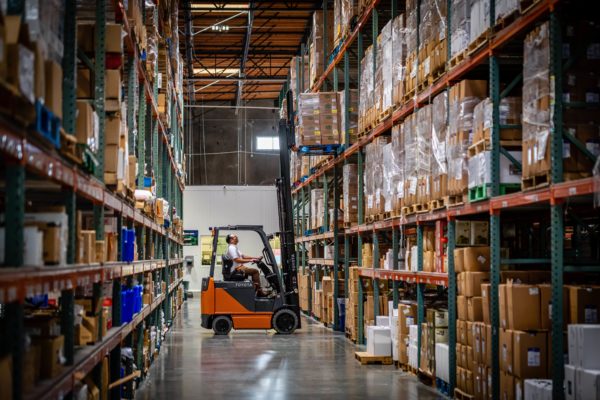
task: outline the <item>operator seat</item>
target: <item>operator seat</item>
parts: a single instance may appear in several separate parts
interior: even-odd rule
[[[233,270],[233,260],[226,254],[222,254],[222,271],[223,281],[230,281],[237,282],[246,280],[244,274],[238,271]]]

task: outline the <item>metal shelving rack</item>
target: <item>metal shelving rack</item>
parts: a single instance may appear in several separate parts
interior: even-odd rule
[[[148,72],[133,35],[122,0],[115,0],[112,6],[105,0],[96,0],[94,12],[97,29],[94,64],[78,49],[76,33],[78,10],[76,0],[65,0],[63,74],[63,126],[66,132],[74,132],[76,119],[76,74],[78,59],[87,65],[92,64],[95,75],[94,105],[99,118],[99,153],[94,155],[98,161],[95,177],[86,173],[30,138],[27,131],[5,119],[0,122],[0,149],[6,173],[5,225],[6,233],[5,267],[0,269],[0,299],[9,327],[3,348],[11,351],[13,359],[13,388],[21,388],[25,330],[24,325],[24,299],[53,291],[61,291],[61,333],[65,338],[64,354],[66,362],[59,376],[42,382],[24,396],[19,389],[13,390],[15,399],[60,397],[70,393],[76,383],[89,373],[93,373],[98,388],[104,388],[98,365],[104,357],[111,354],[110,382],[120,378],[120,354],[122,344],[137,349],[137,365],[142,366],[143,325],[159,327],[161,307],[168,325],[172,322],[171,300],[182,279],[174,279],[174,272],[183,266],[183,240],[136,209],[126,200],[107,189],[103,182],[104,123],[105,28],[107,11],[114,9],[117,21],[122,24],[126,34],[124,67],[127,78],[128,110],[126,120],[129,127],[128,147],[138,149],[138,183],[143,182],[146,165],[153,168],[158,185],[158,195],[169,202],[172,222],[175,208],[181,215],[183,198],[184,180],[177,165],[180,160],[182,143],[180,136],[183,121],[179,100],[175,94],[169,99],[179,112],[173,119],[169,133],[159,118],[156,87],[151,86]],[[28,267],[23,265],[26,172],[38,179],[59,185],[62,189],[68,220],[67,264],[54,267]],[[108,209],[116,215],[119,235],[123,226],[135,228],[139,261],[75,265],[75,222],[78,201],[93,203],[97,239],[104,239],[104,214]],[[99,327],[98,343],[76,351],[74,344],[74,292],[77,287],[93,285],[94,305],[101,301],[103,283],[112,281],[113,298],[112,327],[103,338]],[[166,283],[167,290],[133,317],[132,322],[121,324],[121,280],[136,277],[141,283],[144,273],[153,273],[153,280]],[[120,386],[100,395],[121,399]],[[135,143],[133,124],[137,117],[139,143]],[[155,151],[145,154],[144,147],[147,140]],[[139,91],[139,109],[135,110],[134,93]],[[23,4],[8,9],[21,13]],[[118,259],[122,259],[121,242],[119,237]],[[169,134],[174,136],[173,145],[169,141]],[[139,340],[133,344],[134,332]],[[154,18],[158,18],[156,8]]]
[[[315,240],[333,239],[342,234],[347,247],[351,236],[356,236],[358,245],[358,264],[362,278],[377,280],[387,279],[393,282],[394,305],[398,300],[398,282],[417,283],[418,317],[419,329],[424,317],[424,306],[422,292],[424,285],[434,285],[448,288],[450,391],[456,386],[456,305],[457,285],[453,256],[455,245],[455,223],[457,219],[474,216],[489,216],[490,226],[491,272],[492,372],[492,396],[499,399],[499,319],[498,286],[500,282],[500,265],[505,264],[545,263],[550,265],[552,294],[552,331],[563,332],[563,272],[579,271],[576,267],[564,266],[563,258],[564,210],[563,204],[570,199],[578,198],[591,206],[590,196],[599,177],[562,182],[562,149],[563,137],[580,147],[584,147],[563,130],[562,110],[566,106],[562,97],[562,54],[561,33],[558,8],[561,2],[557,0],[541,0],[489,38],[488,43],[446,73],[432,85],[417,93],[411,102],[402,105],[370,132],[329,160],[308,177],[294,186],[292,192],[295,203],[295,218],[300,234],[297,240],[298,264],[304,272],[311,262],[326,264],[320,260],[309,260],[306,254],[305,244]],[[492,170],[492,197],[487,200],[434,212],[398,217],[370,224],[365,223],[363,190],[364,146],[380,135],[389,134],[392,126],[402,121],[419,107],[429,103],[433,97],[464,77],[488,61],[490,97],[493,103],[493,124],[491,132]],[[542,20],[550,20],[551,71],[554,94],[551,149],[551,165],[552,183],[545,188],[499,196],[499,161],[501,157],[499,111],[500,100],[520,81],[518,76],[502,91],[500,87],[500,60],[498,56],[506,45],[517,40]],[[352,158],[358,163],[359,207],[358,225],[344,230],[309,236],[302,236],[306,232],[307,208],[311,188],[332,174],[340,163],[346,163]],[[526,206],[550,211],[551,259],[503,260],[500,256],[501,215]],[[376,250],[379,234],[391,231],[395,267],[397,262],[398,240],[400,229],[409,230],[417,234],[419,272],[379,269],[378,254],[374,254],[374,265],[370,268],[363,266],[361,253],[363,236],[372,235]],[[356,55],[359,61],[363,53],[363,32],[370,17],[373,42],[377,36],[377,9],[380,2],[376,0],[357,17],[356,25],[311,90],[319,91],[333,74],[335,80],[338,64],[344,61],[345,95],[347,95],[349,49],[356,43]],[[447,241],[448,274],[422,272],[422,226],[437,220],[447,220]],[[552,355],[551,377],[553,382],[553,398],[563,398],[563,335],[552,335],[551,343]],[[364,343],[364,334],[362,326],[364,292],[359,284],[358,327],[358,343]],[[451,1],[448,0],[447,35],[449,39]],[[495,24],[494,2],[492,0],[490,14],[491,27]],[[392,16],[398,12],[398,1],[391,1]],[[349,261],[347,250],[344,265],[347,277]],[[593,266],[584,271],[600,271],[600,266]],[[295,85],[299,94],[302,76]],[[452,53],[448,44],[448,60]],[[334,305],[337,314],[337,301]]]

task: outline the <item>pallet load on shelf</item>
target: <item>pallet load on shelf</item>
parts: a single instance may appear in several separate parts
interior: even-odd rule
[[[382,168],[383,180],[383,185],[382,192],[384,203],[384,212],[385,218],[395,216],[394,212],[399,211],[397,199],[398,199],[398,187],[403,175],[403,169],[400,164],[399,161],[398,153],[394,151],[394,143],[387,143],[383,148]]]
[[[446,54],[442,54],[445,50],[445,41],[446,29],[445,25],[447,12],[447,8],[446,2],[433,0],[420,1],[419,9],[420,20],[418,24],[419,36],[419,45],[417,51],[418,66],[417,77],[417,84],[419,91],[430,85],[445,69]]]
[[[393,104],[392,100],[393,78],[393,70],[392,65],[393,61],[392,42],[392,21],[389,21],[383,28],[377,38],[376,68],[374,78],[374,110],[378,122],[391,114]]]
[[[450,117],[449,124],[447,148],[448,174],[448,201],[446,205],[450,206],[463,203],[463,195],[466,195],[468,184],[467,152],[473,128],[473,111],[475,107],[487,94],[487,81],[479,80],[464,80],[450,88],[449,97],[449,113]]]
[[[550,40],[549,23],[544,23],[527,35],[524,45],[523,80],[523,189],[529,189],[549,184],[551,167],[552,117],[551,111],[553,106],[550,65]],[[596,158],[600,153],[600,131],[597,125],[599,121],[597,113],[591,109],[598,104],[598,81],[597,68],[598,64],[597,45],[591,37],[597,37],[598,29],[597,25],[578,22],[576,27],[567,23],[563,56],[568,59],[583,58],[577,65],[566,70],[566,74],[563,78],[563,100],[567,101],[563,114],[564,123],[563,130],[575,137]],[[591,176],[594,161],[589,158],[568,140],[563,138],[563,180],[571,180]],[[589,36],[590,40],[580,40]]]
[[[491,163],[490,136],[493,123],[492,116],[493,107],[490,99],[486,98],[475,107],[473,113],[473,131],[471,144],[468,150],[468,188],[469,194],[468,198],[470,202],[482,200],[491,197]],[[500,195],[520,190],[521,175],[519,169],[504,155],[500,155]],[[500,126],[509,124],[519,126],[521,122],[520,114],[521,108],[521,97],[507,97],[502,99],[499,108]],[[520,163],[522,154],[521,147],[521,128],[500,129],[500,144],[514,159]]]
[[[374,86],[373,63],[373,47],[371,44],[365,51],[363,59],[360,62],[360,88],[358,130],[359,137],[371,129],[372,129],[376,122],[376,116],[373,111],[374,101]]]
[[[415,212],[427,211],[430,191],[431,162],[431,113],[432,109],[431,105],[427,105],[405,119],[403,126],[404,152],[404,189],[405,193],[403,199],[404,203],[403,210],[404,214],[411,214]]]
[[[600,325],[578,324],[568,325],[568,363],[565,367],[565,375],[566,399],[598,399],[600,396],[598,392],[598,387],[600,380],[600,367],[599,363],[600,357],[597,344],[600,339]],[[525,386],[525,393],[529,389]]]
[[[491,33],[490,26],[490,2],[495,0],[472,0],[470,4],[469,41],[468,49],[469,55],[481,47],[486,43]]]
[[[337,92],[321,92],[319,93],[304,93],[300,94],[298,114],[299,115],[298,126],[296,130],[296,146],[303,146],[335,144],[340,144],[340,111]]]
[[[311,86],[321,77],[327,66],[327,60],[329,53],[333,48],[333,40],[334,36],[333,23],[333,10],[328,10],[325,16],[322,10],[314,11],[313,18],[311,40],[309,44],[310,64],[310,79],[309,81]],[[324,42],[325,38],[327,41],[326,45]]]
[[[358,223],[358,164],[344,164],[342,176],[343,184],[343,217],[344,227],[349,227]]]
[[[451,17],[450,28],[450,63],[449,67],[452,68],[465,59],[470,39],[470,15],[469,0],[452,0],[450,12]]]
[[[405,23],[404,14],[400,14],[392,20],[392,94],[392,103],[394,107],[396,107],[403,103],[404,91],[404,82],[406,70],[406,57],[407,53]]]
[[[306,312],[308,312],[310,308],[310,298],[311,284],[310,273],[306,272],[299,271],[298,277],[299,303],[300,309]]]
[[[358,0],[334,0],[334,46],[336,47],[340,45],[346,37],[350,34],[350,30],[352,27],[353,20],[357,14],[358,10]],[[328,49],[331,51],[334,49]]]
[[[416,91],[417,83],[418,66],[417,51],[418,18],[417,1],[411,0],[406,3],[404,39],[406,43],[406,58],[403,85],[404,83],[404,95],[402,101],[405,102],[410,98],[414,97]]]
[[[339,107],[340,113],[340,143],[348,146],[358,141],[358,127],[359,105],[359,101],[358,90],[354,89],[349,89],[349,103],[346,107],[345,92],[343,91],[338,92]],[[346,143],[346,132],[348,132],[349,138],[349,143]],[[348,120],[346,123],[346,109],[348,113]]]
[[[399,304],[398,305],[398,314],[397,327],[398,347],[397,351],[398,355],[398,362],[403,365],[409,365],[409,349],[412,344],[409,334],[410,334],[410,326],[415,325],[417,318],[417,304],[404,302]]]
[[[405,176],[405,154],[403,134],[403,125],[393,125],[391,135],[392,150],[398,167],[397,176],[397,182],[395,190],[395,196],[392,203],[392,208],[394,215],[400,215],[404,204],[405,186],[404,188]]]
[[[519,8],[519,0],[495,0],[495,16],[496,18],[495,23],[501,28],[505,27],[510,20],[518,14]]]
[[[431,210],[445,207],[444,199],[447,195],[448,173],[446,149],[448,129],[447,108],[447,91],[443,91],[433,99],[432,106],[432,121],[431,126],[432,130],[431,151],[431,189],[430,196],[431,202],[429,208]]]
[[[345,308],[345,328],[346,334],[351,340],[356,341],[357,337],[358,315],[358,287],[361,283],[359,276],[359,268],[355,265],[349,267],[348,286],[348,293]]]
[[[381,162],[383,157],[383,149],[388,141],[389,137],[378,137],[365,146],[365,159],[364,182],[364,198],[366,199],[365,210],[365,216],[371,220],[379,220],[380,216],[384,213],[383,183],[383,166]]]
[[[311,214],[310,229],[317,229],[323,226],[324,210],[324,193],[323,189],[312,189],[310,195],[310,208]]]
[[[367,279],[362,280],[364,299],[364,318],[362,322],[364,327],[363,331],[366,335],[369,326],[375,326],[377,321],[375,317],[375,307],[377,307],[377,316],[387,316],[389,312],[388,307],[389,303],[387,294],[388,292],[388,281],[378,281],[379,293],[379,298],[374,298],[374,292],[373,281]]]
[[[297,95],[303,92],[310,87],[310,71],[309,56],[307,55],[302,57],[298,56],[291,57],[290,66],[290,90],[292,91],[293,105],[293,109],[294,111],[298,110]]]
[[[302,177],[302,158],[298,156],[297,152],[290,152],[290,182],[293,184],[300,181]]]

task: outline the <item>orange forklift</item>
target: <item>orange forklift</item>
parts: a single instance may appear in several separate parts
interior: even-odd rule
[[[290,334],[301,327],[293,228],[291,196],[289,173],[289,155],[288,138],[292,135],[287,122],[283,120],[279,124],[280,134],[280,164],[282,177],[276,180],[278,203],[281,251],[281,265],[278,265],[269,242],[269,238],[260,225],[234,225],[211,228],[213,239],[210,270],[210,275],[202,280],[201,307],[202,327],[213,330],[216,335],[227,335],[232,329],[273,329],[280,334]],[[252,231],[259,235],[263,245],[262,260],[254,262],[268,283],[267,289],[271,294],[267,297],[257,297],[252,282],[241,277],[237,278],[228,273],[231,262],[226,255],[222,255],[223,263],[224,280],[214,280],[216,262],[218,238],[221,231]]]

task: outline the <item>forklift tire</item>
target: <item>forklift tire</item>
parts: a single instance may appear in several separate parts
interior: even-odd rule
[[[274,315],[272,319],[272,325],[276,332],[280,334],[291,334],[297,329],[298,325],[298,318],[296,314],[292,310],[288,309],[279,309]]]
[[[215,317],[212,323],[212,328],[215,334],[218,335],[226,335],[231,331],[232,327],[232,323],[231,319],[227,316],[219,316]]]

